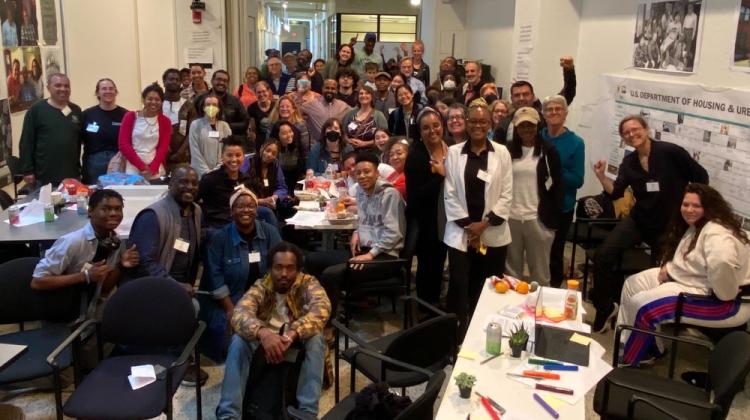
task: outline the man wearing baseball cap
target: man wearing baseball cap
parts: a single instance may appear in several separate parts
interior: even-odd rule
[[[392,79],[392,77],[389,73],[382,71],[375,76],[375,81],[376,89],[374,101],[374,108],[380,111],[385,115],[388,116],[392,110],[396,108],[397,106],[394,93],[391,91],[390,86]]]
[[[355,58],[352,66],[355,71],[357,71],[361,79],[366,80],[366,75],[364,65],[367,62],[372,62],[377,64],[379,69],[383,70],[384,66],[383,59],[381,55],[375,52],[374,47],[377,40],[376,34],[372,32],[369,32],[365,35],[363,47],[355,50]],[[356,36],[352,41],[356,44]]]

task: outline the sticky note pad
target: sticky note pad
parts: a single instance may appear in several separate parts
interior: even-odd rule
[[[570,341],[573,342],[583,345],[587,345],[591,342],[591,338],[582,335],[577,333],[575,333],[571,336]]]
[[[458,353],[458,357],[464,358],[470,360],[476,360],[478,357],[478,353],[467,350],[462,350]]]

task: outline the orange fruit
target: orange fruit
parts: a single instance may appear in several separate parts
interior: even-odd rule
[[[516,292],[520,294],[527,294],[529,291],[529,285],[528,283],[523,281],[519,281],[515,288]]]
[[[494,288],[495,286],[495,291],[502,294],[506,293],[508,289],[508,285],[504,282],[502,281],[498,281],[500,282],[495,283]]]

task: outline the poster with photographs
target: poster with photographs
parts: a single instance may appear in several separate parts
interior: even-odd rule
[[[7,78],[7,91],[11,112],[23,111],[32,105],[36,100],[44,97],[44,79],[42,73],[42,61],[39,47],[19,47],[17,48],[5,48],[3,51],[5,67]]]
[[[692,73],[697,65],[700,47],[702,0],[680,0],[676,1],[657,1],[640,4],[637,9],[636,23],[634,39],[633,66],[637,68],[650,69],[658,71]]]
[[[2,42],[4,47],[29,46],[34,46],[38,45],[38,26],[36,0],[3,0],[0,4],[1,13],[0,18],[2,30]]]
[[[738,6],[736,35],[734,53],[732,60],[732,68],[739,71],[750,72],[750,0],[740,0]]]

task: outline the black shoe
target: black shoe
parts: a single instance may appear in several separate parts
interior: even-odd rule
[[[182,385],[192,387],[196,386],[196,382],[199,380],[201,386],[204,386],[207,380],[209,375],[202,369],[198,370],[195,364],[190,364],[188,367],[182,382]]]
[[[689,384],[702,389],[705,389],[709,379],[707,372],[687,371],[681,374],[682,379]]]
[[[612,311],[597,311],[594,322],[592,327],[592,331],[596,333],[602,334],[609,330],[609,329],[613,329],[617,318],[619,307],[618,303],[612,303]]]

